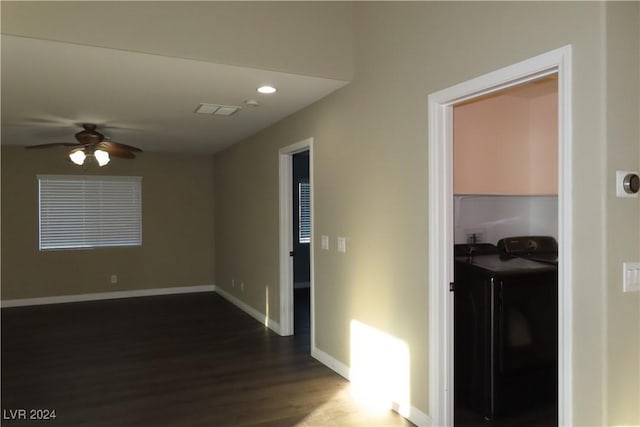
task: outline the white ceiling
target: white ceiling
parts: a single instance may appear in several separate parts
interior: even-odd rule
[[[73,136],[82,122],[97,123],[99,130],[112,140],[139,147],[146,151],[213,153],[259,131],[314,102],[345,85],[345,81],[314,77],[113,49],[2,34],[2,58],[1,141],[3,145],[29,145],[56,142],[75,142]],[[196,107],[202,102],[238,106],[240,110],[230,117],[194,114]],[[273,95],[261,95],[255,89],[265,83],[279,88]],[[243,102],[253,98],[261,104],[252,108]]]

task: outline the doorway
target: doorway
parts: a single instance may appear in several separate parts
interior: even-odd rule
[[[558,215],[557,190],[558,116],[557,73],[453,105],[453,150],[454,248],[454,308],[454,426],[485,427],[490,425],[557,426],[557,342],[558,321],[557,298],[557,261]]]
[[[280,336],[297,335],[307,345],[314,343],[314,310],[313,215],[313,139],[309,138],[279,150],[279,193],[280,207],[279,248],[280,272]]]
[[[453,294],[450,289],[454,274],[454,256],[452,248],[454,244],[453,151],[453,106],[508,88],[556,74],[558,78],[558,172],[557,180],[558,194],[558,257],[559,261],[557,294],[559,311],[558,322],[558,420],[560,425],[572,425],[571,406],[572,396],[571,379],[572,318],[571,277],[572,241],[571,180],[571,46],[566,46],[429,95],[429,303],[430,377],[429,381],[431,417],[434,425],[454,426],[454,379]]]
[[[294,316],[294,336],[309,338],[310,328],[310,261],[311,225],[310,197],[311,193],[309,176],[309,151],[303,151],[292,154],[292,212],[293,226],[292,230],[293,262],[294,302],[293,306]]]

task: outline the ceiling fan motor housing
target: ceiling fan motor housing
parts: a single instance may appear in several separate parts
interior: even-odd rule
[[[104,140],[104,135],[95,130],[97,126],[94,124],[85,124],[87,123],[81,125],[85,129],[75,134],[75,138],[82,144],[96,144]]]

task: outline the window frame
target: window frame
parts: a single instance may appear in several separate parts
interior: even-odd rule
[[[130,247],[142,247],[142,176],[79,175],[37,175],[38,195],[38,247],[40,251],[81,250],[105,248]],[[55,204],[55,191],[65,195],[67,200]],[[70,193],[63,194],[65,184],[69,187]],[[123,186],[117,183],[129,184],[121,193]],[[62,220],[56,223],[56,213]],[[76,221],[80,226],[72,225],[70,221]]]
[[[311,241],[311,186],[309,181],[299,181],[298,184],[298,244],[309,244]],[[306,200],[306,220],[303,220],[305,210],[303,204],[303,200]],[[306,199],[303,198],[303,192],[306,192]],[[304,191],[303,187],[306,187],[306,191]]]

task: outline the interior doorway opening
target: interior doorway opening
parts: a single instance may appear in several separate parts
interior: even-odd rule
[[[301,337],[309,337],[310,329],[310,256],[311,234],[311,195],[309,165],[309,150],[292,154],[292,214],[293,226],[292,230],[294,299],[293,309],[294,313],[294,335]]]
[[[454,265],[454,323],[453,327],[454,375],[454,425],[467,427],[509,424],[523,426],[557,426],[558,308],[557,304],[558,284],[558,104],[557,73],[453,105],[453,185]]]
[[[572,368],[571,363],[572,341],[572,219],[571,182],[572,178],[571,79],[571,46],[565,46],[459,84],[429,95],[429,273],[430,415],[434,425],[454,426],[454,301],[452,289],[454,280],[454,247],[453,148],[453,106],[508,88],[516,86],[552,75],[557,75],[558,89],[558,175],[557,179],[558,195],[558,307],[558,424],[563,425],[572,425]]]
[[[280,290],[280,334],[284,336],[293,335],[299,336],[304,344],[312,348],[314,341],[314,305],[313,220],[313,139],[309,138],[279,150],[279,174],[280,224],[279,228]]]

